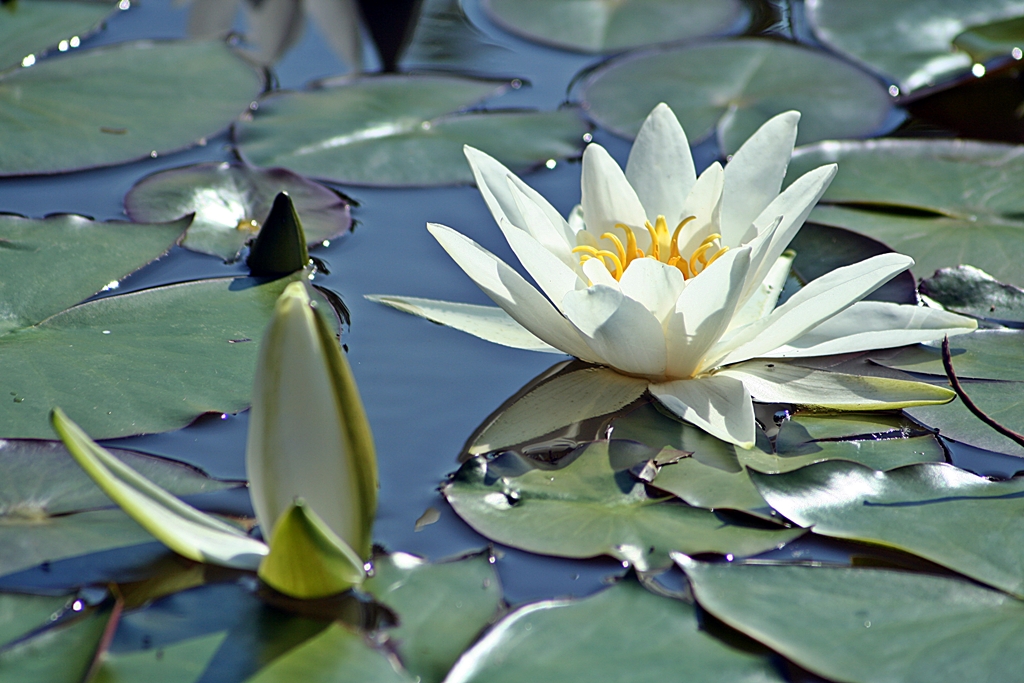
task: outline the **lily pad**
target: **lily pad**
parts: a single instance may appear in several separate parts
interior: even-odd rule
[[[88,302],[59,313],[30,328],[0,336],[0,361],[6,369],[0,384],[0,395],[14,399],[0,401],[0,436],[12,438],[53,438],[48,419],[50,408],[60,405],[91,437],[106,438],[179,429],[206,412],[237,412],[248,406],[256,357],[256,342],[271,316],[276,299],[286,284],[301,274],[260,285],[246,286],[245,280],[225,279],[198,281],[154,288]]]
[[[649,112],[660,102],[669,104],[694,143],[714,134],[723,153],[733,153],[756,129],[774,115],[794,108],[802,113],[797,141],[801,144],[823,139],[863,137],[881,132],[893,112],[889,96],[876,79],[835,58],[818,51],[768,39],[746,38],[631,54],[612,61],[596,70],[585,82],[581,95],[585,110],[600,125],[628,138],[634,137]]]
[[[57,48],[63,52],[71,48],[70,40],[77,38],[75,48],[82,38],[97,30],[101,22],[118,7],[113,1],[47,0],[19,0],[3,4],[0,25],[0,72],[18,65],[29,55],[37,58],[50,49]]]
[[[972,54],[957,47],[982,46],[982,39],[991,46],[993,37],[1002,40],[1008,38],[1006,28],[987,30],[985,26],[1024,16],[1024,4],[1017,0],[869,0],[853,3],[842,0],[808,0],[808,19],[817,37],[830,48],[873,71],[891,78],[903,93],[909,93],[969,73],[974,62],[992,55],[984,48]],[[959,35],[970,30],[980,31],[980,35],[964,42]],[[1017,36],[1024,38],[1024,32],[1018,28]]]
[[[937,430],[944,437],[980,448],[1001,453],[1024,457],[1024,447],[995,431],[967,409],[961,400],[957,399],[950,404],[908,409],[908,413],[916,420]],[[1018,432],[1024,430],[1024,382],[1003,382],[962,380],[961,384],[974,403],[990,417],[1000,424]]]
[[[683,549],[690,553],[718,553],[745,556],[780,547],[800,534],[795,530],[753,528],[725,522],[712,512],[652,496],[628,471],[637,461],[617,462],[609,442],[597,442],[574,453],[575,459],[557,469],[535,467],[529,460],[511,453],[491,461],[479,456],[466,462],[442,491],[457,513],[478,532],[492,540],[532,552],[565,557],[590,557],[606,554],[632,564],[642,571],[665,567],[669,551]]]
[[[0,576],[44,563],[90,553],[152,541],[152,537],[119,510],[103,509],[112,505],[111,501],[92,481],[59,443],[38,441],[0,440],[0,544],[6,549],[0,556]],[[237,484],[212,480],[188,465],[122,450],[111,450],[115,456],[176,495],[187,495],[221,490]]]
[[[969,264],[985,271],[998,280],[1020,286],[1024,285],[1024,276],[1019,266],[1024,256],[1024,192],[1017,181],[1024,169],[1024,146],[953,140],[891,140],[827,142],[796,150],[787,173],[790,180],[821,164],[836,162],[841,169],[808,220],[863,233],[916,260],[915,273],[925,276],[940,268]]]
[[[349,230],[352,225],[349,202],[336,192],[283,169],[260,170],[241,164],[224,162],[194,165],[155,173],[139,181],[125,197],[125,210],[133,220],[154,222],[170,220],[192,213],[196,213],[181,245],[191,250],[216,255],[228,260],[234,260],[245,243],[259,232],[279,192],[287,192],[301,218],[303,230],[311,247]]]
[[[218,632],[164,646],[126,653],[106,653],[94,677],[90,679],[90,683],[137,683],[142,680],[151,683],[193,683],[199,679],[226,637],[227,632]]]
[[[419,14],[411,35],[401,50],[399,60],[404,71],[413,71],[420,69],[461,69],[481,73],[487,70],[483,65],[490,65],[499,60],[508,61],[513,55],[512,51],[495,43],[476,27],[465,13],[460,0],[425,0],[419,4]]]
[[[121,222],[97,222],[80,216],[58,215],[39,220],[0,214],[0,270],[5,276],[0,282],[0,335],[35,324],[105,289],[117,289],[119,279],[165,253],[188,225],[188,219],[159,224],[133,224]]]
[[[961,265],[955,268],[941,269],[931,277],[923,279],[920,284],[920,292],[942,305],[949,310],[979,318],[990,319],[1003,323],[1024,323],[1024,289],[1000,282],[983,271],[974,267]]]
[[[660,43],[681,41],[742,30],[749,21],[750,10],[741,0],[706,2],[699,0],[624,0],[612,3],[595,0],[486,0],[483,5],[492,18],[512,32],[531,40],[561,48],[592,53],[615,52]]]
[[[902,549],[1019,597],[1024,596],[1024,529],[1011,522],[1024,513],[1024,478],[995,482],[941,462],[904,467],[885,473],[851,462],[832,461],[815,464],[787,474],[768,475],[752,472],[750,477],[771,506],[792,521],[827,536],[871,542]]]
[[[0,594],[0,648],[42,627],[50,624],[72,608],[73,596],[52,596],[9,594]]]
[[[1024,382],[1024,332],[1019,331],[990,329],[950,338],[950,356],[957,376],[961,379],[981,379]],[[873,361],[884,366],[908,372],[945,376],[940,342],[905,347],[891,353],[884,352],[872,354]]]
[[[677,496],[691,505],[712,509],[725,508],[741,510],[766,518],[774,516],[748,475],[747,467],[763,472],[790,472],[815,462],[837,459],[860,462],[883,470],[920,462],[941,462],[945,460],[944,452],[935,437],[917,428],[904,418],[882,414],[845,413],[828,415],[798,413],[783,422],[775,439],[774,452],[763,433],[754,449],[746,450],[737,448],[663,414],[649,404],[612,422],[613,437],[636,440],[653,447],[692,451],[694,455],[658,467],[651,482],[653,486]]]
[[[109,605],[87,610],[81,617],[45,630],[38,634],[0,649],[0,666],[4,679],[21,683],[81,683],[98,653],[105,632],[114,613]]]
[[[559,681],[567,683],[599,681],[630,681],[641,683],[675,680],[691,683],[744,682],[766,683],[784,680],[767,657],[741,650],[718,640],[701,627],[693,606],[674,599],[654,596],[632,579],[628,579],[583,600],[551,600],[524,605],[507,616],[459,660],[447,679],[447,683],[517,683],[523,681]]]
[[[227,127],[255,99],[262,85],[258,74],[224,43],[183,41],[163,42],[141,41],[93,49],[65,58],[43,60],[31,67],[19,69],[0,75],[0,176],[62,172],[121,163],[188,147]]]
[[[482,552],[459,560],[432,564],[412,555],[396,553],[373,559],[375,574],[360,587],[392,609],[398,615],[399,625],[387,632],[408,671],[426,683],[436,683],[442,681],[456,660],[476,639],[482,630],[497,618],[503,605],[501,585],[490,552]]]
[[[392,75],[339,80],[309,91],[275,93],[262,99],[254,116],[237,124],[234,132],[240,153],[248,161],[261,167],[280,166],[307,176],[348,184],[392,186],[423,186],[473,182],[472,173],[462,151],[464,143],[478,147],[516,171],[526,170],[550,159],[577,156],[588,128],[571,107],[551,112],[516,110],[487,111],[470,109],[482,100],[501,93],[508,84],[451,76],[398,76]]]
[[[279,657],[246,681],[246,683],[292,683],[296,681],[316,681],[320,683],[363,683],[368,680],[377,683],[414,683],[415,679],[403,671],[397,670],[384,652],[372,648],[363,636],[336,622],[317,635]]]
[[[812,672],[839,681],[899,681],[907,683],[959,683],[966,680],[1013,680],[1020,673],[1017,664],[1024,655],[1024,602],[973,583],[947,577],[874,569],[701,563],[680,556],[679,561],[690,579],[699,605],[725,623],[758,640]]]

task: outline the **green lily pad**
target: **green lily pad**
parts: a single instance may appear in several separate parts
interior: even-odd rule
[[[19,0],[3,4],[0,15],[0,71],[20,65],[23,59],[31,55],[37,58],[50,49],[57,48],[62,52],[72,48],[70,41],[77,38],[75,48],[80,40],[98,29],[101,22],[116,9],[117,4],[108,0],[100,2],[75,0]]]
[[[552,112],[514,110],[484,111],[469,109],[483,99],[499,94],[506,86],[496,82],[450,76],[391,76],[343,79],[309,91],[275,93],[262,99],[255,116],[236,125],[235,132],[239,151],[246,160],[258,166],[280,166],[300,174],[346,184],[396,186],[423,186],[473,182],[472,173],[462,153],[464,143],[486,151],[515,171],[525,170],[551,159],[578,155],[587,126],[571,107]]]
[[[234,260],[245,243],[256,235],[267,217],[278,192],[287,192],[301,218],[303,230],[311,247],[349,230],[352,225],[349,202],[336,192],[283,169],[260,170],[241,164],[224,162],[201,164],[159,172],[142,179],[125,196],[125,210],[133,220],[155,222],[169,220],[191,213],[195,214],[181,245],[189,249],[219,256],[227,260]]]
[[[830,48],[873,71],[892,79],[904,94],[947,81],[970,72],[975,61],[990,57],[992,42],[1009,40],[1012,35],[1024,38],[1020,25],[998,26],[1004,22],[1024,15],[1024,5],[1015,0],[868,0],[853,3],[842,0],[809,0],[808,19],[817,37]],[[961,38],[961,33],[979,31],[978,36]],[[956,49],[980,47],[980,51]],[[1006,54],[1014,46],[1008,44]]]
[[[320,683],[363,683],[370,680],[376,683],[414,683],[415,679],[403,671],[398,671],[384,652],[372,648],[363,636],[338,623],[334,623],[319,634],[277,658],[246,681],[246,683],[293,683],[297,681],[316,681]]]
[[[721,681],[766,683],[784,680],[767,657],[740,650],[713,637],[699,625],[693,606],[674,599],[654,596],[632,579],[628,579],[583,600],[551,600],[524,605],[507,616],[460,659],[447,679],[448,683],[518,683],[522,681],[558,681],[566,683],[605,681],[716,683]]]
[[[973,267],[961,265],[955,268],[941,269],[931,277],[923,279],[920,284],[920,292],[941,304],[949,310],[979,318],[993,319],[1005,323],[1013,322],[1024,323],[1024,289],[1000,282],[983,271]]]
[[[725,623],[758,640],[812,672],[837,681],[900,681],[906,683],[960,683],[967,680],[1012,681],[1019,673],[1018,663],[1024,655],[1024,602],[970,582],[938,576],[884,570],[799,566],[743,565],[738,563],[707,564],[679,557],[701,606]]]
[[[224,43],[183,41],[163,42],[142,41],[92,49],[67,58],[42,60],[30,68],[17,69],[0,76],[0,176],[61,172],[115,164],[189,147],[225,128],[254,101],[262,85],[258,74]]]
[[[66,613],[72,606],[74,600],[73,596],[51,596],[8,594],[0,594],[0,649],[12,642],[50,623]]]
[[[958,378],[1012,381],[1024,382],[1024,332],[1002,329],[976,330],[969,334],[955,336],[949,339],[951,360]],[[892,353],[881,352],[872,355],[874,362],[884,366],[910,372],[942,376],[946,375],[942,361],[941,342],[904,347]]]
[[[851,462],[832,461],[817,464],[786,474],[768,475],[752,472],[750,477],[771,506],[792,521],[827,536],[871,542],[902,549],[1017,596],[1024,596],[1024,529],[1010,521],[1024,513],[1024,478],[995,482],[940,462],[904,467],[885,473]]]
[[[649,112],[660,102],[668,103],[694,143],[714,133],[723,152],[732,153],[762,124],[776,114],[792,109],[802,112],[797,141],[802,144],[821,139],[862,137],[878,133],[893,112],[889,96],[876,79],[827,54],[775,40],[748,38],[638,53],[616,59],[596,70],[585,82],[581,94],[584,108],[599,125],[626,137],[634,137]]]
[[[907,413],[920,422],[937,430],[944,437],[987,450],[1024,457],[1024,447],[999,433],[983,422],[968,409],[960,399],[948,404],[908,409]],[[977,406],[996,422],[1017,432],[1024,432],[1024,382],[1013,381],[1005,382],[962,380],[961,384],[968,395]]]
[[[152,537],[120,510],[102,509],[111,506],[111,501],[92,481],[58,442],[5,440],[0,442],[0,544],[5,550],[0,556],[0,575],[12,573],[46,562],[152,541]],[[111,450],[115,456],[176,495],[187,495],[222,490],[237,484],[212,480],[193,468],[176,462],[123,450]]]
[[[247,288],[242,280],[220,279],[165,286],[92,301],[61,312],[32,327],[0,336],[0,361],[6,369],[0,382],[0,407],[0,436],[12,438],[53,438],[48,419],[50,409],[58,405],[89,434],[99,439],[171,430],[185,426],[206,412],[237,412],[248,406],[258,341],[282,289],[298,275]]]
[[[651,482],[653,486],[677,496],[691,505],[712,509],[725,508],[741,510],[766,518],[774,516],[748,475],[746,468],[775,473],[796,470],[812,463],[834,459],[855,461],[883,470],[921,462],[943,462],[945,454],[935,437],[917,428],[907,420],[893,415],[848,413],[832,414],[796,414],[783,422],[775,439],[774,450],[762,435],[754,449],[744,450],[714,438],[697,429],[663,414],[652,405],[647,405],[611,422],[613,437],[639,441],[651,447],[692,451],[694,456],[659,466]]]
[[[99,648],[113,613],[109,605],[90,610],[82,616],[0,649],[0,673],[5,681],[24,683],[81,683],[90,668]]]
[[[0,270],[5,276],[0,282],[0,335],[35,324],[105,289],[117,289],[119,279],[165,253],[188,225],[188,219],[160,224],[133,224],[121,222],[96,222],[80,216],[58,215],[42,219],[32,219],[3,214],[0,218]]]
[[[169,645],[127,653],[106,654],[90,683],[136,683],[143,681],[150,683],[193,683],[199,679],[228,634],[223,631],[194,638]]]
[[[537,468],[524,458],[510,453],[491,461],[479,456],[466,462],[442,491],[457,513],[478,532],[492,540],[532,552],[565,557],[590,557],[606,554],[632,564],[642,571],[666,566],[669,551],[683,549],[691,554],[707,552],[747,556],[781,546],[800,534],[796,530],[751,528],[725,522],[710,511],[654,497],[628,471],[637,461],[617,462],[609,442],[596,442],[577,453],[575,459],[557,469]]]
[[[374,575],[360,587],[392,609],[398,616],[398,626],[387,631],[408,671],[426,683],[436,683],[443,680],[455,661],[476,639],[482,630],[497,618],[503,605],[501,585],[490,552],[482,552],[459,560],[432,564],[412,555],[398,553],[374,558]]]
[[[742,30],[749,21],[749,8],[740,0],[705,2],[698,0],[623,0],[612,3],[596,0],[485,0],[484,7],[495,21],[512,32],[531,40],[561,48],[590,53],[609,53],[660,43],[681,41]]]
[[[1024,168],[1024,157],[1019,146],[954,140],[892,140],[827,142],[796,150],[787,174],[790,180],[821,164],[836,162],[841,169],[808,220],[866,234],[915,259],[914,273],[925,276],[940,268],[969,264],[985,271],[1000,281],[1024,286],[1024,276],[1019,265],[1024,256],[1024,192],[1017,181]]]
[[[998,57],[1013,56],[1016,60],[1020,49],[1020,45],[1024,44],[1024,16],[1016,16],[1008,19],[970,28],[957,36],[953,42],[954,47],[969,54],[974,61],[982,63]],[[1024,9],[1018,9],[1017,12],[1024,12]]]

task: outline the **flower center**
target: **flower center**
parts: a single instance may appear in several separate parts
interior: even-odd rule
[[[623,230],[626,235],[626,244],[616,235],[610,232],[603,233],[600,238],[610,240],[615,248],[615,252],[587,245],[576,246],[572,251],[580,254],[580,265],[593,258],[598,259],[616,280],[620,280],[628,266],[638,258],[652,258],[679,269],[685,280],[695,277],[726,252],[729,248],[721,244],[721,234],[714,233],[705,238],[686,259],[679,251],[678,240],[682,229],[696,216],[690,216],[682,220],[670,236],[665,217],[659,214],[653,227],[649,220],[644,224],[651,237],[651,245],[648,253],[637,247],[636,236],[629,226],[618,222],[615,227]]]

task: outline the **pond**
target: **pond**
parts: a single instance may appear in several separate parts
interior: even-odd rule
[[[0,598],[0,680],[352,680],[589,679],[656,680],[684,669],[695,680],[1003,680],[1005,663],[976,650],[1017,633],[1024,585],[1020,535],[999,522],[1018,513],[1022,447],[999,436],[965,410],[907,403],[907,412],[803,412],[782,401],[758,408],[759,440],[748,452],[679,422],[645,398],[624,408],[477,452],[480,430],[549,377],[568,357],[500,346],[370,301],[367,294],[492,304],[425,228],[429,222],[452,227],[511,265],[519,263],[479,192],[435,148],[384,150],[383,172],[358,148],[332,172],[295,171],[323,179],[350,201],[354,229],[312,246],[316,286],[342,302],[341,338],[374,435],[381,483],[372,539],[379,547],[376,585],[361,594],[304,606],[261,587],[254,574],[189,563],[136,529],[114,544],[95,539],[129,528],[104,517],[107,504],[76,480],[68,489],[92,502],[44,514],[80,520],[54,534],[11,511],[36,486],[44,509],[56,477],[82,477],[62,455],[30,441],[22,461],[0,448],[8,472],[32,482],[0,490]],[[957,55],[914,66],[892,46],[912,35],[849,30],[866,17],[846,16],[830,2],[700,3],[623,3],[651,23],[651,38],[624,17],[607,33],[551,28],[570,16],[535,2],[425,0],[418,6],[364,7],[362,60],[370,73],[396,58],[383,50],[405,36],[399,69],[496,79],[481,96],[450,95],[451,108],[536,109],[562,118],[479,127],[518,164],[525,181],[566,217],[580,201],[581,151],[592,140],[624,167],[639,123],[657,101],[669,101],[692,139],[696,171],[729,158],[770,115],[802,108],[798,150],[786,182],[820,164],[838,160],[841,173],[793,245],[796,256],[781,302],[823,273],[893,249],[913,255],[920,265],[878,290],[876,300],[916,305],[920,295],[981,320],[984,331],[950,339],[965,388],[994,418],[1014,429],[1024,424],[1020,366],[1024,301],[1020,231],[1024,194],[1012,187],[1024,104],[1015,46],[1024,6],[992,2],[964,20],[952,3],[897,2],[900,20],[963,22],[962,29],[926,48]],[[184,150],[105,161],[102,168],[52,174],[0,169],[0,211],[36,219],[60,213],[123,221],[125,197],[141,179],[162,170],[263,155],[264,123],[284,114],[286,96],[264,97],[240,123]],[[223,409],[178,430],[101,440],[102,445],[186,462],[218,481],[245,481],[248,411]],[[636,522],[641,538],[604,539],[605,555],[574,550],[594,518],[571,519],[595,497],[643,496],[643,507],[699,510],[713,528],[671,565],[673,519]],[[118,11],[69,53],[44,56],[24,70],[136,39],[181,40],[188,34],[189,7],[151,0]],[[244,258],[230,262],[177,245],[98,294],[100,300],[183,282],[250,275]],[[346,59],[310,17],[300,38],[270,68],[273,87],[287,92],[348,71]],[[871,355],[832,356],[817,369],[948,384],[934,344]],[[140,469],[205,511],[252,519],[247,488],[209,484],[138,459]],[[548,472],[561,477],[548,518],[491,533],[495,521],[471,510],[473,501],[494,494],[543,498]],[[218,371],[174,349],[181,366],[139,369],[140,383],[164,373]],[[945,637],[962,639],[973,654],[958,663],[935,659]],[[317,126],[314,106],[299,121],[270,131],[280,138]],[[48,438],[11,420],[0,437]],[[597,36],[603,42],[588,52],[550,46]],[[931,278],[936,267],[979,266],[995,279],[958,271]],[[722,529],[741,529],[742,541],[706,541]],[[381,181],[404,163],[411,183]],[[0,78],[0,123],[13,85]],[[956,135],[991,141],[935,148]],[[448,171],[458,183],[415,188]],[[377,105],[416,108],[414,94]],[[100,244],[81,246],[81,254],[102,259]],[[129,326],[149,314],[144,307],[126,313]],[[15,135],[0,131],[0,144],[16,149]],[[536,541],[565,518],[569,529]],[[852,140],[885,136],[891,147]],[[59,678],[45,661],[67,661]],[[1013,661],[1021,646],[1011,643],[1002,657]],[[965,247],[973,225],[982,244]]]

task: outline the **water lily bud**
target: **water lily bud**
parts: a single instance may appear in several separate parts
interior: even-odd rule
[[[267,584],[280,592],[299,599],[314,599],[336,594],[361,583],[365,575],[361,558],[323,522],[321,518],[301,499],[297,499],[277,521],[270,543],[270,552],[259,566],[258,575]]]
[[[289,284],[278,300],[273,318],[262,340],[254,383],[246,456],[251,499],[265,538],[275,538],[275,525],[300,497],[342,541],[363,558],[369,557],[377,491],[377,468],[372,436],[350,368],[331,329],[317,312],[304,281]]]

